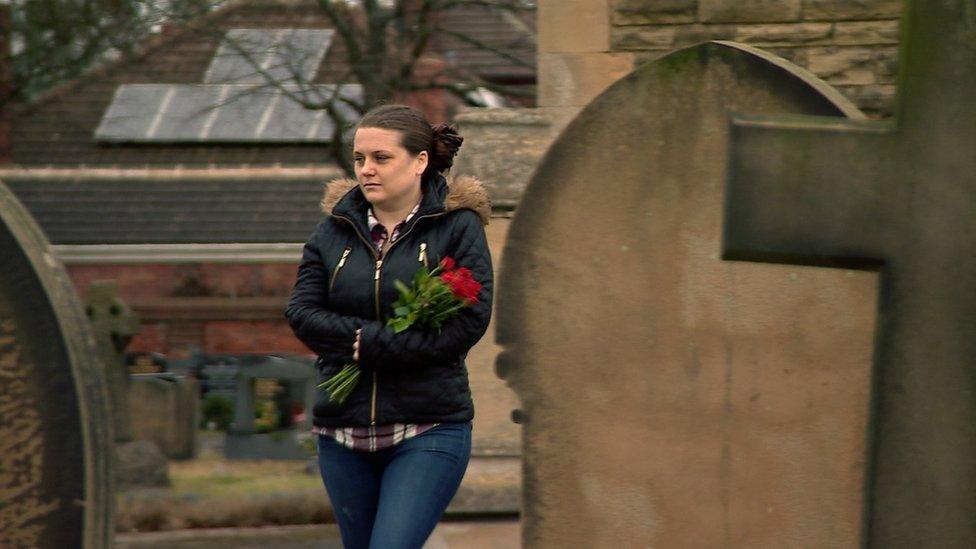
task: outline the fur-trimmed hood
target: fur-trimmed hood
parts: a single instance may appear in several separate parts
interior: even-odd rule
[[[476,212],[485,226],[489,223],[491,208],[489,196],[483,184],[473,176],[462,175],[447,180],[448,192],[444,202],[446,211],[461,209],[470,209]],[[326,185],[323,197],[320,203],[323,213],[331,216],[335,207],[344,196],[356,188],[358,184],[355,179],[347,178],[339,178],[331,181]]]

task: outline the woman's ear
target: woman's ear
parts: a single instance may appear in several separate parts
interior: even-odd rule
[[[421,151],[416,158],[416,166],[419,171],[415,175],[421,176],[425,172],[429,162],[429,156],[427,151]]]

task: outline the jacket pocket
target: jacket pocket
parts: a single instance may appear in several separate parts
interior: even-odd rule
[[[340,271],[346,263],[348,257],[351,252],[351,247],[347,246],[344,250],[330,278],[329,287],[329,291],[331,294],[336,280]]]

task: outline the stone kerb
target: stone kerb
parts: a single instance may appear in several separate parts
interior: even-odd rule
[[[577,117],[550,148],[527,188],[508,235],[499,282],[497,338],[504,350],[496,368],[523,401],[523,543],[531,547],[689,547],[856,546],[859,541],[864,457],[876,280],[871,274],[723,262],[720,257],[723,195],[730,111],[862,116],[842,96],[795,65],[745,47],[711,43],[683,50],[645,65],[612,86]]]
[[[112,541],[112,429],[107,385],[84,310],[62,265],[55,258],[43,232],[17,198],[0,182],[0,410],[0,547],[61,547],[108,548]]]

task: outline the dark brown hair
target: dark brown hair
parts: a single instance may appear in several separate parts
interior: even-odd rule
[[[416,109],[405,105],[391,104],[373,108],[363,116],[357,125],[357,128],[375,128],[399,131],[401,145],[413,155],[417,155],[422,151],[427,151],[429,156],[428,165],[424,175],[428,175],[434,171],[442,173],[450,168],[463,140],[454,127],[447,124],[430,125],[423,113]]]

